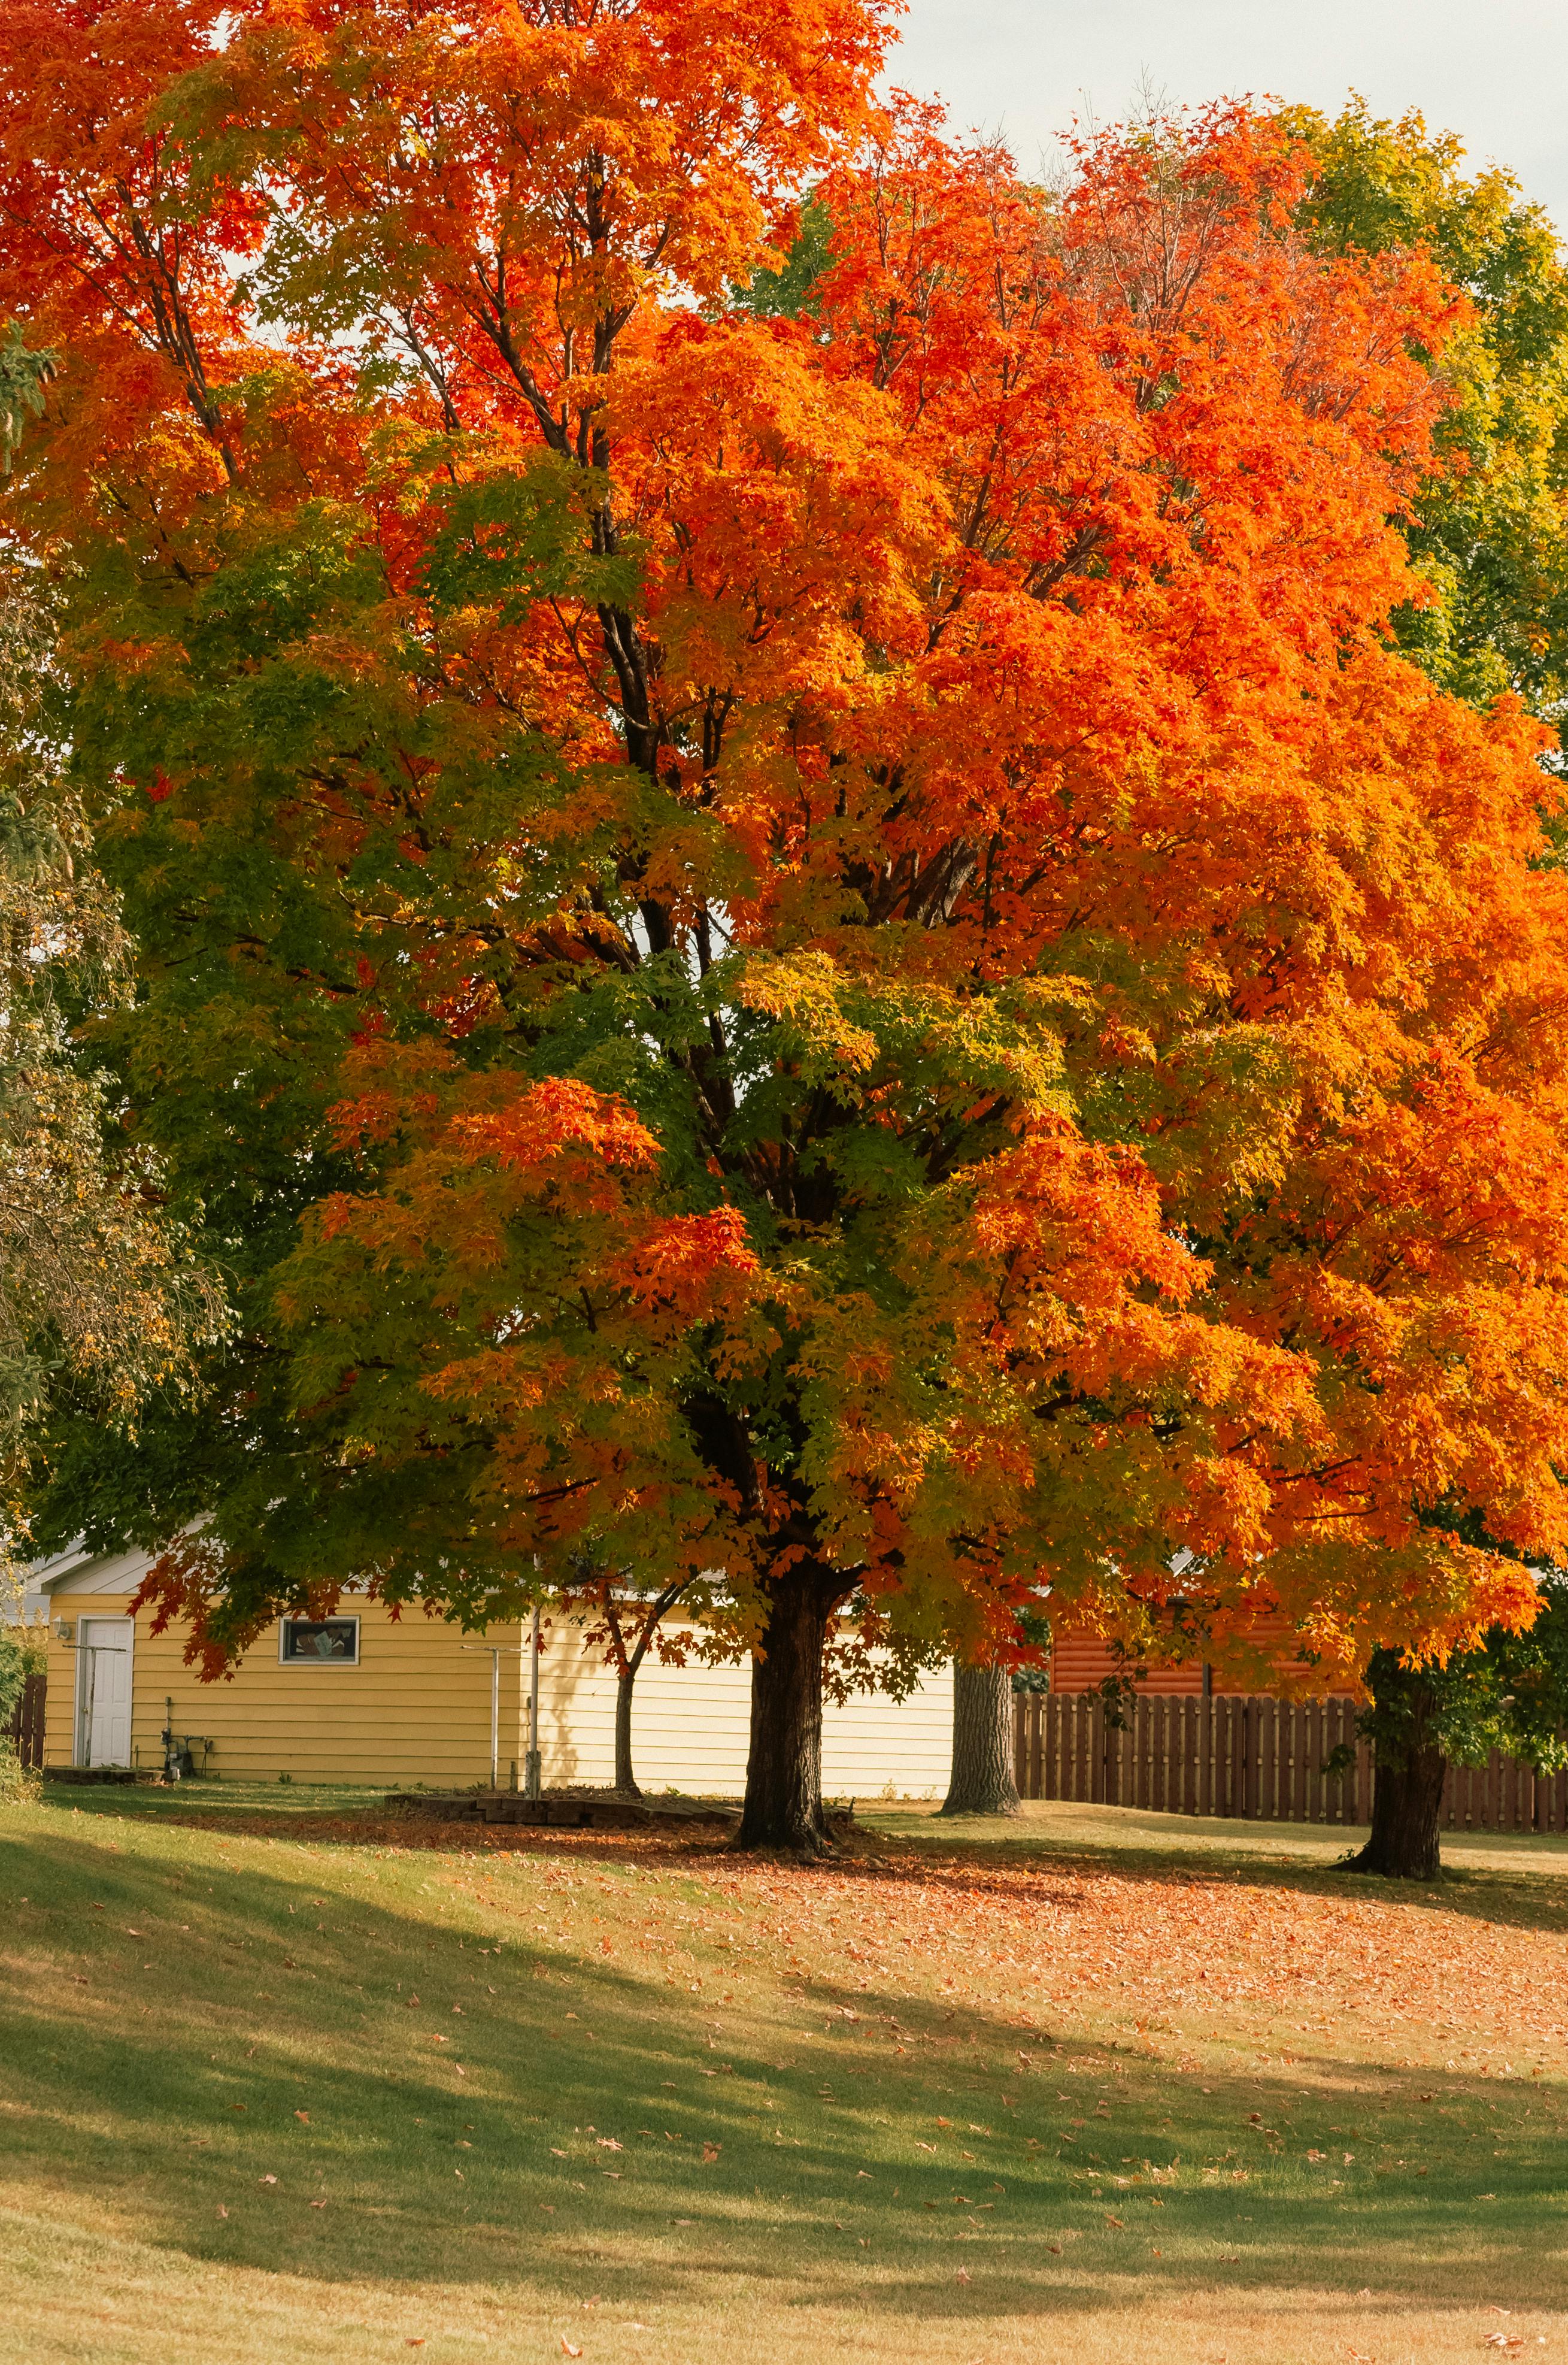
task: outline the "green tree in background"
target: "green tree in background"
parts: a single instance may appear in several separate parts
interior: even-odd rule
[[[0,1733],[14,1711],[22,1693],[27,1673],[22,1637],[10,1621],[0,1621]]]
[[[1454,132],[1430,132],[1419,113],[1380,119],[1357,97],[1332,122],[1310,108],[1287,108],[1283,120],[1316,159],[1316,177],[1296,219],[1324,251],[1378,254],[1425,246],[1441,275],[1468,296],[1475,316],[1450,342],[1441,364],[1458,399],[1437,438],[1446,473],[1428,481],[1405,531],[1414,556],[1437,594],[1431,606],[1405,609],[1397,619],[1401,644],[1443,687],[1483,708],[1511,689],[1540,717],[1557,723],[1568,699],[1568,271],[1552,223],[1507,171],[1494,165],[1467,178],[1464,144]]]
[[[82,808],[48,761],[40,710],[47,676],[48,627],[28,582],[17,579],[0,590],[0,1513],[7,1552],[26,1539],[17,1495],[34,1466],[47,1420],[64,1407],[129,1433],[138,1410],[155,1391],[183,1392],[194,1348],[219,1339],[226,1323],[221,1290],[164,1205],[162,1170],[148,1154],[111,1155],[104,1138],[117,1117],[109,1080],[94,1066],[83,1026],[132,1004],[132,952],[115,896],[95,867]]]
[[[129,1434],[138,1409],[157,1391],[177,1395],[187,1386],[193,1351],[220,1339],[226,1320],[221,1291],[164,1206],[162,1170],[147,1154],[109,1155],[105,1138],[116,1120],[109,1082],[84,1049],[83,1025],[132,1004],[132,951],[116,897],[94,864],[88,823],[54,756],[51,652],[58,624],[31,570],[18,565],[0,579],[0,1577],[7,1577],[28,1540],[21,1497],[37,1467],[46,1423],[67,1407]],[[6,473],[28,417],[39,415],[54,366],[49,354],[28,353],[15,330],[0,349],[0,465]]]

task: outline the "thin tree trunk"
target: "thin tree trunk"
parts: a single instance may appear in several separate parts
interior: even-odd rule
[[[635,1679],[664,1617],[688,1588],[689,1580],[683,1579],[666,1587],[644,1612],[636,1645],[627,1653],[619,1609],[611,1591],[604,1597],[605,1620],[613,1643],[617,1668],[617,1690],[614,1726],[614,1789],[620,1794],[639,1799],[643,1795],[634,1775],[632,1743],[632,1719]]]
[[[949,1791],[940,1811],[945,1815],[1019,1815],[1022,1807],[1013,1771],[1013,1697],[1010,1673],[1002,1667],[971,1665],[954,1661],[954,1740]]]
[[[1372,1826],[1369,1841],[1346,1867],[1392,1877],[1428,1880],[1438,1877],[1440,1866],[1439,1814],[1448,1759],[1429,1731],[1433,1699],[1425,1685],[1408,1685],[1398,1731],[1386,1736],[1374,1732],[1374,1777]]]
[[[828,1622],[846,1589],[839,1573],[801,1563],[773,1584],[767,1626],[753,1658],[750,1741],[745,1802],[736,1844],[740,1848],[781,1848],[818,1855],[832,1847],[822,1799],[822,1727],[823,1664]]]
[[[632,1743],[632,1714],[637,1663],[632,1663],[618,1673],[614,1724],[614,1788],[618,1794],[635,1799],[643,1797],[634,1775]]]

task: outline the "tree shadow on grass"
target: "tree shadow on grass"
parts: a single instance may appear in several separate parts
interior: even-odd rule
[[[1422,2073],[1429,2104],[1383,2066],[1347,2065],[1394,2105],[1372,2135],[1392,2135],[1400,2164],[1377,2176],[1366,2132],[1330,2138],[1318,2120],[1368,2116],[1367,2102],[1305,2101],[1286,2077],[1194,2079],[1087,2040],[1062,2041],[1002,2078],[980,2057],[1019,2050],[1016,2018],[818,1979],[784,2018],[778,1995],[724,2005],[669,1991],[667,1961],[571,1960],[519,1934],[515,1915],[454,1898],[454,1927],[335,1886],[340,1864],[365,1870],[361,1852],[292,1843],[276,1863],[176,1851],[167,1825],[129,1852],[77,1826],[71,1842],[6,1836],[6,1891],[17,1899],[4,2065],[7,2164],[56,2217],[104,2204],[127,2229],[199,2259],[344,2281],[504,2290],[524,2280],[546,2293],[634,2305],[743,2283],[789,2303],[921,2316],[995,2313],[1049,2319],[1101,2303],[1109,2281],[1133,2276],[1146,2299],[1200,2290],[1378,2292],[1384,2301],[1461,2306],[1471,2301],[1480,2206],[1497,2283],[1514,2305],[1556,2305],[1562,2282],[1548,2234],[1562,2218],[1556,2128],[1511,2132],[1505,2159],[1485,2138],[1497,2089],[1478,2079]],[[631,1841],[611,1848],[529,1847],[545,1869],[679,1865]],[[734,1867],[733,1858],[687,1850],[694,1880]]]

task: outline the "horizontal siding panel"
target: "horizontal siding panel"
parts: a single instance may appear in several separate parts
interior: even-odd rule
[[[861,1696],[824,1713],[823,1784],[829,1794],[868,1796],[887,1790],[921,1797],[946,1791],[951,1765],[952,1689],[950,1667],[927,1672],[919,1688],[901,1702],[881,1695]]]
[[[157,1703],[161,1710],[164,1697],[173,1697],[181,1711],[219,1717],[234,1713],[232,1703],[243,1703],[242,1714],[277,1714],[297,1721],[314,1720],[323,1714],[428,1714],[436,1717],[482,1707],[487,1720],[490,1710],[489,1684],[387,1687],[372,1666],[317,1677],[302,1688],[288,1679],[274,1684],[256,1683],[241,1687],[198,1687],[185,1671],[137,1667],[136,1673],[149,1695],[157,1684],[164,1686]]]
[[[349,1701],[326,1696],[303,1709],[289,1701],[241,1698],[232,1706],[198,1698],[193,1700],[174,1693],[174,1721],[196,1730],[243,1725],[246,1729],[315,1730],[325,1721],[348,1732],[412,1727],[439,1731],[449,1724],[480,1721],[489,1729],[490,1700],[458,1697],[450,1701],[427,1698],[409,1707],[386,1699]],[[162,1723],[165,1694],[152,1700],[151,1685],[141,1705]]]

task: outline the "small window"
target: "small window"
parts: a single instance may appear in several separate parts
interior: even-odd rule
[[[281,1621],[280,1659],[292,1664],[358,1664],[359,1653],[359,1620],[353,1617],[313,1620],[288,1618]]]

